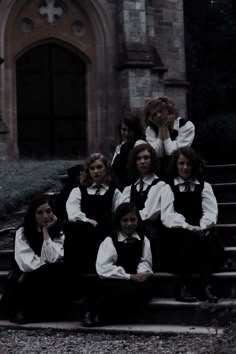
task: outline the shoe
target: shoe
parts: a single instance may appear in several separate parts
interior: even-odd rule
[[[82,321],[83,325],[86,327],[93,327],[101,325],[100,319],[98,314],[97,313],[87,312],[86,312]]]
[[[26,318],[23,312],[20,311],[18,312],[13,316],[10,319],[11,322],[19,324],[26,324],[27,322]]]
[[[207,301],[211,303],[217,303],[218,301],[218,297],[214,294],[214,290],[212,286],[210,285],[208,285],[204,287],[201,292],[199,299],[202,301]]]
[[[190,290],[188,286],[184,285],[180,288],[180,290],[178,294],[177,293],[176,299],[177,301],[186,302],[196,302],[197,300],[197,298],[193,295],[192,295]]]

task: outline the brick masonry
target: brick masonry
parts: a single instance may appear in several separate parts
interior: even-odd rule
[[[0,119],[4,124],[5,130],[0,126],[0,152],[1,158],[13,157],[18,156],[19,148],[17,144],[17,109],[15,60],[36,43],[56,39],[63,46],[70,46],[80,55],[87,58],[88,66],[86,108],[88,153],[95,150],[109,154],[117,143],[118,137],[117,129],[122,112],[127,109],[134,108],[142,108],[146,97],[156,96],[165,94],[174,99],[182,116],[186,116],[186,95],[187,85],[185,73],[185,63],[183,9],[183,0],[108,0],[64,1],[64,12],[59,18],[55,17],[46,18],[39,15],[38,2],[34,0],[26,1],[6,0],[0,1],[0,33],[2,40],[0,46],[0,57],[6,61],[0,66]]]

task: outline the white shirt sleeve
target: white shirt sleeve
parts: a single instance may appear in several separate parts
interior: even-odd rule
[[[176,212],[174,206],[174,194],[171,188],[167,183],[163,189],[162,188],[161,203],[161,220],[164,225],[165,226],[169,228],[175,228],[180,227],[184,228],[188,225],[184,216],[183,215]]]
[[[99,276],[104,279],[108,278],[121,279],[130,279],[130,274],[126,273],[124,268],[115,264],[117,261],[117,253],[113,243],[111,237],[107,237],[100,245],[97,257],[96,264],[96,269]],[[150,248],[150,244],[149,240],[145,237],[144,239],[144,243],[141,260],[138,265],[137,270],[138,273],[143,272],[147,272],[152,273],[152,256]]]
[[[148,125],[145,132],[146,140],[153,148],[156,152],[158,158],[160,158],[164,156],[164,145],[162,140],[158,138],[158,137],[155,131],[149,126]]]
[[[173,151],[179,148],[184,147],[190,147],[193,141],[195,134],[195,128],[194,124],[190,121],[187,121],[186,124],[178,129],[178,134],[176,140],[171,140],[171,138],[164,140],[164,146],[166,154],[167,155],[171,155]],[[180,118],[177,119],[180,120]]]
[[[146,238],[148,237],[144,237],[144,242],[142,256],[137,268],[137,273],[145,273],[143,272],[153,273],[152,268],[152,255],[150,245],[150,241]]]
[[[123,198],[122,193],[117,189],[115,189],[112,201],[112,211],[114,212],[117,208],[122,202]]]
[[[108,278],[121,279],[130,279],[130,274],[126,273],[124,268],[115,264],[117,260],[117,253],[113,243],[111,237],[107,237],[101,244],[99,248],[96,263],[96,271],[100,278],[104,278],[104,279]]]
[[[54,238],[53,241],[50,237],[48,240],[44,240],[42,247],[41,254],[41,259],[46,263],[53,263],[57,261],[64,256],[64,241],[65,237],[63,233],[60,238]]]
[[[44,240],[42,247],[41,253],[41,257],[37,256],[28,243],[24,236],[24,230],[22,226],[21,228],[17,230],[15,240],[15,259],[20,269],[24,272],[29,272],[33,271],[37,269],[46,263],[53,263],[60,259],[60,258],[64,256],[64,234],[59,238],[52,240],[49,238],[48,240]]]
[[[87,215],[81,211],[81,198],[82,200],[81,192],[79,187],[73,188],[66,203],[66,209],[69,221],[75,222],[76,220],[87,222],[88,220],[89,219],[85,216]]]
[[[218,216],[218,208],[217,201],[215,197],[214,193],[210,184],[206,182],[204,182],[204,187],[202,191],[202,203],[203,215],[200,221],[200,227],[203,229],[207,229],[212,227],[216,225]]]
[[[125,187],[122,193],[120,203],[130,202],[131,189],[131,185],[130,185],[126,187]]]
[[[24,230],[22,226],[21,228],[16,231],[15,242],[15,251],[14,253],[16,262],[21,270],[24,272],[30,272],[37,269],[44,264],[45,264],[41,258],[41,257],[37,256],[34,251],[30,247],[24,236]]]
[[[120,153],[121,148],[122,144],[118,144],[120,145],[116,146],[114,154],[111,161],[111,167],[115,159]]]
[[[159,217],[161,210],[161,199],[162,191],[166,184],[164,181],[159,181],[157,184],[152,186],[148,193],[148,195],[143,209],[139,211],[141,216],[142,220],[154,220]]]

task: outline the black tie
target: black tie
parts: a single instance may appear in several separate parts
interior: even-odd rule
[[[139,193],[141,194],[143,191],[144,183],[142,179],[141,178],[139,185]]]
[[[99,185],[97,185],[95,186],[96,190],[95,195],[99,195],[100,193],[101,186]]]
[[[190,186],[190,182],[185,182],[185,185],[184,192],[190,192],[191,191]]]

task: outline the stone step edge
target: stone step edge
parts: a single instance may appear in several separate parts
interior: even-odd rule
[[[219,168],[236,168],[236,164],[224,164],[226,165],[222,164],[217,165],[219,164],[214,164],[212,165],[207,165],[207,169],[211,169],[212,167],[212,169]]]
[[[12,233],[16,231],[17,227],[11,226],[13,227],[8,227],[1,229],[0,230],[0,238],[2,233],[3,234],[8,232],[12,232]],[[236,228],[236,223],[232,223],[228,224],[229,223],[225,224],[216,224],[216,227],[223,228]],[[227,204],[231,204],[236,205],[236,202],[232,202],[228,203],[217,203],[223,205]]]
[[[0,320],[0,328],[16,329],[23,330],[41,330],[50,329],[58,331],[74,331],[78,332],[87,333],[119,334],[152,335],[165,335],[188,334],[195,334],[216,335],[216,336],[224,334],[224,328],[220,327],[196,326],[172,325],[164,325],[160,324],[156,325],[133,324],[129,324],[109,325],[97,327],[87,328],[82,326],[81,322],[77,321],[64,321],[50,322],[30,323],[23,325],[18,325],[9,321],[5,320]]]
[[[234,187],[236,186],[236,182],[217,182],[215,183],[211,183],[211,186],[214,187]]]
[[[229,272],[223,271],[222,272],[212,273],[212,277],[215,278],[223,279],[224,278],[236,278],[236,271],[231,271],[233,272],[227,271]],[[174,279],[179,277],[175,274],[166,272],[157,272],[152,275],[156,278],[172,278]],[[0,270],[0,277],[6,277],[9,272],[9,270]],[[198,278],[199,276],[198,274],[194,274],[193,273],[192,278]],[[94,277],[94,274],[86,274],[87,277]]]
[[[236,202],[219,202],[218,205],[218,207],[232,206],[236,206]]]
[[[15,252],[14,251],[13,249],[7,249],[1,250],[0,248],[0,257],[5,255],[11,255]],[[225,252],[236,252],[236,246],[225,246],[224,249]]]

